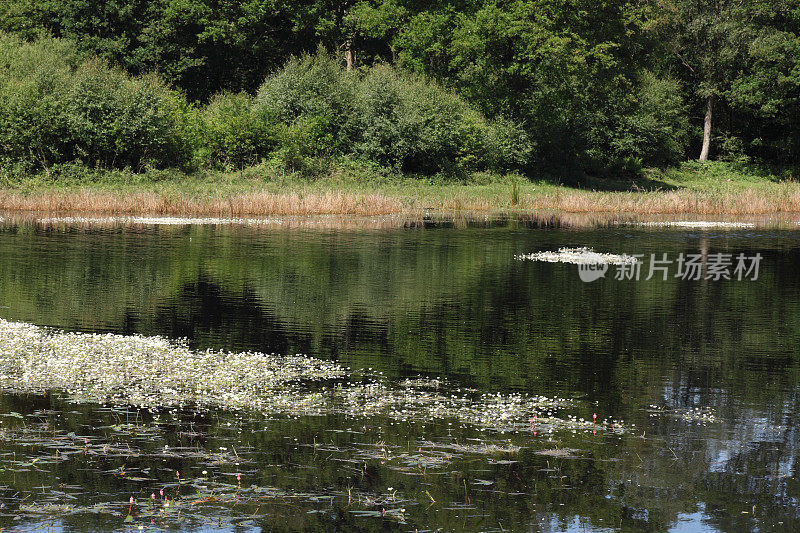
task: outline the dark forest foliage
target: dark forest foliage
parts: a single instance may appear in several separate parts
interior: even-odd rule
[[[685,0],[466,0],[460,1],[356,0],[125,0],[8,0],[0,6],[0,30],[30,43],[48,58],[22,58],[33,52],[9,36],[3,39],[0,157],[9,162],[31,157],[41,163],[78,159],[92,165],[118,166],[215,164],[240,167],[273,157],[293,165],[308,158],[352,157],[414,173],[461,172],[477,170],[574,170],[591,173],[636,172],[644,166],[665,166],[700,155],[705,123],[711,159],[794,167],[800,159],[800,0],[720,0],[714,3]],[[50,115],[56,118],[34,135],[27,127]],[[34,60],[36,72],[19,65]]]

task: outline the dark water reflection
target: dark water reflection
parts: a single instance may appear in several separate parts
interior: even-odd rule
[[[545,447],[512,437],[524,446],[511,463],[487,464],[477,470],[467,457],[427,484],[373,463],[369,476],[352,476],[332,463],[318,464],[315,449],[301,446],[333,434],[343,457],[352,457],[366,440],[408,447],[419,439],[476,438],[469,428],[381,426],[356,433],[331,433],[353,422],[327,418],[278,421],[265,430],[259,417],[229,418],[224,414],[186,414],[204,437],[180,437],[168,427],[188,422],[167,414],[153,445],[208,447],[235,440],[249,455],[251,475],[262,485],[304,492],[397,489],[410,501],[406,524],[380,517],[356,516],[336,502],[321,512],[316,503],[298,503],[300,514],[269,505],[267,516],[239,528],[341,529],[558,530],[705,531],[800,530],[800,475],[798,471],[800,364],[800,232],[785,230],[669,230],[650,228],[544,229],[507,221],[478,225],[359,231],[313,230],[272,230],[217,226],[148,226],[108,229],[7,225],[0,228],[0,317],[71,330],[187,337],[194,347],[304,354],[337,360],[353,368],[376,368],[391,377],[438,376],[484,391],[516,391],[581,399],[586,410],[636,423],[637,437],[613,438],[565,434],[552,445],[576,449],[577,460],[535,454]],[[702,251],[763,256],[757,281],[614,280],[613,276],[583,284],[574,265],[514,261],[513,255],[563,247],[589,246],[603,252],[677,255]],[[5,396],[0,412],[34,413],[38,408],[65,412],[55,425],[75,431],[113,425],[115,414],[87,406],[77,408],[61,399]],[[0,498],[43,483],[37,475],[13,475],[0,469]],[[668,411],[711,410],[718,421],[707,423],[651,412],[651,405]],[[82,529],[122,527],[120,523],[71,518],[55,528]],[[65,467],[60,474],[83,486],[99,483],[103,475]],[[472,495],[480,512],[463,508],[465,487],[493,489]],[[103,494],[129,493],[132,487],[107,480]],[[0,518],[0,527],[15,527],[13,518]],[[242,433],[225,434],[229,422]]]

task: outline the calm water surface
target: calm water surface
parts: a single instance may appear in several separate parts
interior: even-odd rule
[[[63,393],[0,396],[0,503],[0,529],[84,531],[118,529],[254,530],[641,531],[800,531],[799,415],[800,371],[800,231],[747,229],[703,230],[624,227],[556,228],[499,220],[491,223],[366,230],[272,229],[214,225],[102,227],[8,223],[0,226],[0,318],[73,331],[155,335],[188,339],[192,347],[305,354],[383,373],[387,378],[436,377],[483,392],[522,392],[575,399],[575,416],[621,419],[637,428],[625,436],[577,431],[542,437],[528,432],[493,434],[450,422],[411,423],[338,417],[266,417],[260,414],[186,409],[154,411],[74,403]],[[613,266],[605,279],[582,283],[575,265],[515,261],[515,254],[586,245],[599,251],[631,254],[730,253],[763,256],[757,281],[615,280]],[[179,493],[169,513],[148,514],[148,495],[165,487],[169,496]]]

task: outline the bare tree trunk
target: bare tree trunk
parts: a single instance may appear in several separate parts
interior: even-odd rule
[[[707,161],[709,156],[711,138],[712,124],[713,96],[707,96],[706,111],[704,125],[704,131],[702,148],[699,160],[702,161]]]
[[[353,44],[353,38],[351,37],[346,41],[345,46],[345,53],[346,69],[348,72],[353,70],[356,60],[356,53]]]

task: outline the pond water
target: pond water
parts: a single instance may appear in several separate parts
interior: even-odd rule
[[[385,385],[387,393],[412,383],[416,395],[437,395],[437,402],[474,401],[478,410],[492,408],[493,397],[543,396],[566,401],[558,412],[562,426],[523,419],[501,424],[460,416],[426,416],[424,403],[413,415],[340,408],[314,413],[185,402],[161,404],[158,390],[150,404],[79,397],[75,390],[32,390],[4,385],[0,394],[0,529],[68,531],[182,529],[186,530],[491,531],[800,531],[800,418],[800,231],[751,227],[567,226],[500,218],[474,222],[295,228],[208,224],[47,224],[8,220],[0,225],[0,319],[70,332],[155,336],[188,342],[188,349],[295,354],[336,362],[361,381]],[[515,259],[515,255],[562,249],[588,246],[601,253],[646,255],[640,279],[616,279],[616,264],[600,280],[583,282],[576,265]],[[731,280],[676,278],[678,255],[701,254],[706,270],[717,253],[732,254]],[[761,257],[757,271],[739,280],[734,272],[737,256]],[[650,253],[673,260],[666,281],[660,272],[647,281]],[[290,394],[318,394],[320,382],[301,382]]]

